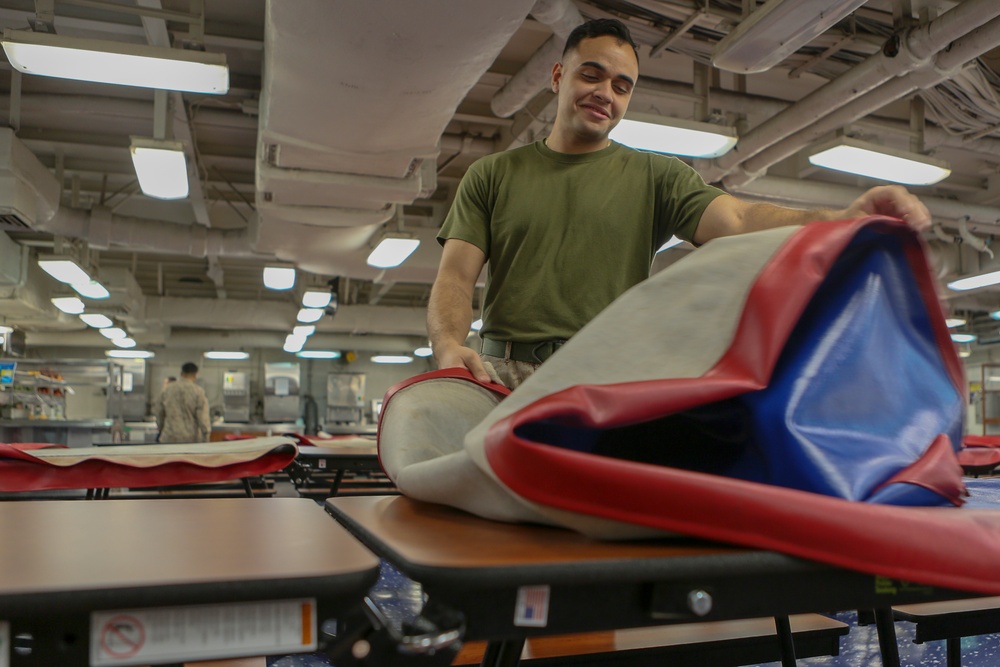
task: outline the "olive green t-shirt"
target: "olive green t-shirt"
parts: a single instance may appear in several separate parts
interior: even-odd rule
[[[634,149],[615,143],[600,151],[581,154],[559,154],[540,142],[484,157],[472,165],[461,182],[455,200],[437,238],[441,242],[454,237],[478,246],[488,258],[481,336],[523,342],[569,338],[627,289],[647,278],[655,252],[672,235],[691,241],[705,207],[723,191],[705,184],[699,174],[677,158]]]

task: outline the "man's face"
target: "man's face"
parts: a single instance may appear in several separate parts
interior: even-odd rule
[[[555,65],[552,74],[552,88],[558,95],[558,111],[557,124],[577,140],[588,141],[603,141],[625,114],[638,74],[637,56],[629,44],[620,42],[613,36],[603,36],[595,38],[585,38],[576,47],[565,54],[562,62]]]

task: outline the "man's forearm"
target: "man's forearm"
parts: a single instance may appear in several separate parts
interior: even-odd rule
[[[472,294],[453,283],[438,281],[433,287],[428,306],[427,328],[432,348],[437,349],[450,344],[463,345],[467,337],[472,319]]]
[[[743,213],[743,232],[752,232],[792,225],[799,225],[821,220],[836,220],[845,216],[845,211],[829,209],[795,209],[776,206],[768,204],[752,204],[747,207]]]

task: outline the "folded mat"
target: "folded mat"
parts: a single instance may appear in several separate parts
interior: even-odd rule
[[[993,448],[1000,448],[1000,436],[992,435],[978,435],[966,434],[963,441],[966,447]]]
[[[84,488],[143,487],[215,482],[259,475],[282,469],[294,459],[297,452],[294,440],[284,437],[264,437],[230,442],[89,447],[83,448],[35,448],[31,445],[0,444],[0,491],[5,492]]]
[[[865,572],[952,588],[1000,594],[993,564],[1000,556],[1000,510],[958,509],[965,491],[955,451],[960,447],[965,407],[964,372],[950,339],[920,235],[897,220],[876,216],[850,221],[822,222],[715,240],[624,294],[575,336],[508,397],[495,385],[480,385],[465,371],[438,371],[403,382],[387,394],[378,431],[381,464],[402,493],[424,500],[449,504],[489,518],[561,525],[602,539],[678,533],[787,553]]]

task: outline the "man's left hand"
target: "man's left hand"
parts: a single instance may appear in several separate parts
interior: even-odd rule
[[[929,210],[917,197],[899,185],[888,185],[875,187],[867,191],[850,205],[846,210],[845,218],[852,218],[864,215],[884,215],[900,218],[918,231],[922,232],[929,229],[932,222]]]

